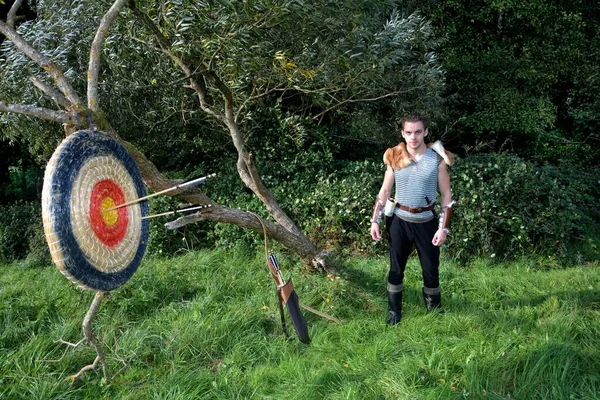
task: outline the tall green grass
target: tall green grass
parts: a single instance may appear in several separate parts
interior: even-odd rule
[[[73,385],[64,379],[93,361],[96,352],[88,346],[71,349],[55,340],[77,341],[81,339],[81,323],[94,294],[77,289],[54,268],[28,269],[12,265],[0,266],[0,399],[351,399],[600,399],[600,264],[594,263],[562,269],[548,268],[534,258],[508,264],[491,264],[483,260],[461,267],[444,260],[441,275],[445,313],[427,314],[422,301],[420,267],[415,259],[410,261],[405,282],[404,318],[398,327],[385,327],[387,259],[377,258],[352,258],[340,267],[340,278],[311,273],[283,254],[279,257],[287,276],[291,276],[301,302],[340,318],[339,325],[305,311],[313,343],[304,346],[296,339],[288,321],[289,340],[282,333],[273,283],[261,256],[246,251],[198,251],[170,260],[146,259],[130,281],[105,299],[92,327],[106,349],[111,375],[127,363],[129,367],[112,381],[105,381],[100,370],[89,372]]]

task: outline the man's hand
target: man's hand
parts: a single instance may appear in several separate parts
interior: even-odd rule
[[[433,238],[432,243],[435,246],[442,246],[445,241],[446,241],[447,237],[447,233],[442,229],[438,229],[436,233]]]
[[[372,222],[370,232],[373,239],[373,240],[377,241],[381,240],[381,234],[379,226],[380,225],[375,222]]]

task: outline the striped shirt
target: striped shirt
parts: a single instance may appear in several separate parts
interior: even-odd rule
[[[396,192],[395,199],[399,204],[411,207],[423,207],[428,205],[425,196],[432,202],[436,202],[437,192],[438,165],[443,159],[432,148],[427,148],[422,158],[418,161],[414,161],[408,166],[398,170],[394,170]],[[428,222],[434,217],[432,211],[427,211],[420,213],[412,213],[395,208],[395,213],[398,217],[406,221],[420,223]]]

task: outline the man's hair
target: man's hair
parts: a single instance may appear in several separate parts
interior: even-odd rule
[[[419,114],[410,114],[412,115],[408,115],[401,120],[401,129],[403,130],[406,122],[411,122],[415,123],[418,122],[422,122],[423,124],[424,129],[428,129],[429,122],[428,122],[427,118]]]

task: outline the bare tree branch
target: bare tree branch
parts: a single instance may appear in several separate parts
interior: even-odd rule
[[[70,113],[33,106],[17,104],[8,104],[0,100],[0,111],[20,114],[29,116],[61,123],[76,124],[76,118]]]
[[[16,20],[16,14],[22,3],[22,0],[16,0],[11,7],[7,15],[7,19],[6,23],[12,27],[14,28],[14,27]]]
[[[35,86],[47,95],[56,103],[60,106],[66,109],[70,108],[71,105],[67,99],[60,93],[49,85],[35,77],[36,76],[31,76],[30,79]]]
[[[367,98],[363,98],[355,99],[351,98],[344,100],[339,101],[335,104],[312,117],[314,120],[318,119],[325,114],[329,112],[346,104],[352,103],[369,102],[378,101],[390,97],[395,96],[409,92],[409,90],[404,90],[402,91],[397,91],[385,94],[377,97]]]
[[[134,14],[151,32],[157,41],[163,53],[169,57],[184,73],[187,78],[189,79],[191,88],[197,93],[200,102],[200,106],[207,114],[211,115],[223,123],[226,124],[225,116],[216,110],[211,106],[205,89],[201,83],[194,79],[194,74],[189,66],[184,63],[182,59],[174,54],[171,50],[171,45],[168,40],[156,26],[152,20],[143,12],[138,8],[134,0],[129,0],[128,6],[132,10]]]
[[[55,65],[53,61],[38,51],[21,37],[12,26],[0,21],[0,32],[8,39],[22,52],[43,69],[52,77],[58,87],[70,102],[73,107],[77,106],[84,107],[80,99],[71,85],[67,80],[61,70]]]
[[[101,21],[91,46],[88,67],[88,83],[87,92],[88,108],[93,111],[99,111],[98,86],[98,78],[103,45],[112,24],[115,20],[127,0],[116,0],[108,11],[103,17]]]

